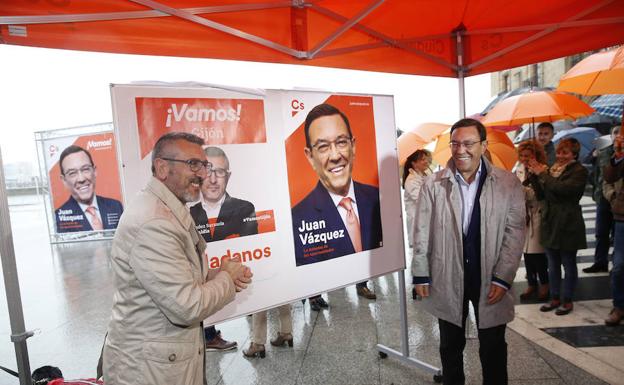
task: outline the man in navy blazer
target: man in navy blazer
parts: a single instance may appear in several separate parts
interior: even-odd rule
[[[351,180],[356,147],[348,119],[345,114],[330,104],[321,104],[311,109],[306,118],[304,128],[306,143],[305,154],[310,164],[319,177],[319,181],[314,189],[292,209],[296,266],[319,262],[366,250],[382,247],[382,232],[378,188]],[[363,283],[358,284],[358,294],[371,299],[376,298]]]
[[[256,220],[249,220],[249,218],[255,218],[255,207],[251,202],[232,197],[226,193],[217,218],[214,224],[209,222],[206,212],[202,207],[202,203],[200,202],[190,208],[191,215],[197,224],[196,226],[206,242],[218,241],[229,238],[240,237],[259,233]],[[209,228],[214,225],[213,233]]]
[[[61,153],[59,162],[62,182],[71,195],[65,203],[55,211],[56,227],[58,233],[115,229],[123,211],[123,205],[118,200],[95,195],[97,171],[90,153],[82,147],[72,144]]]
[[[322,261],[354,253],[355,249],[337,208],[328,191],[319,180],[314,189],[297,205],[292,209],[294,233],[295,233],[296,259],[298,266]],[[381,247],[382,238],[378,189],[372,186],[353,181],[353,188],[358,208],[362,245],[362,251]],[[327,233],[338,231],[336,236],[329,235],[332,239],[327,241],[328,248],[323,249],[321,253],[306,252],[308,243],[312,249],[318,242],[307,242],[301,239],[305,236]],[[314,223],[319,223],[319,229],[313,231]],[[320,224],[322,220],[325,224]],[[326,244],[322,241],[319,243]]]

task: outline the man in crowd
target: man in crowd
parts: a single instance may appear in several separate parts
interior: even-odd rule
[[[117,200],[100,196],[95,194],[97,171],[90,153],[82,147],[75,145],[71,145],[63,150],[59,161],[61,176],[64,185],[71,195],[67,201],[55,211],[57,233],[115,229],[123,210],[122,204]]]
[[[375,187],[353,181],[352,176],[356,147],[348,119],[345,114],[330,104],[320,104],[312,109],[307,115],[304,126],[306,142],[305,156],[318,176],[319,180],[315,188],[298,204],[292,210],[296,263],[300,265],[323,261],[366,250],[381,247],[382,235],[379,196],[379,190]],[[302,241],[311,225],[317,223],[326,226],[325,231],[332,232],[337,231],[343,235],[327,241],[326,246]],[[375,300],[375,294],[370,291],[364,281],[356,284],[358,295]],[[323,249],[317,249],[320,245]]]
[[[612,184],[613,188],[609,191],[605,190],[605,194],[612,207],[612,211],[615,222],[614,240],[613,261],[613,267],[611,273],[611,284],[613,299],[613,307],[605,321],[606,326],[615,326],[619,325],[624,317],[624,189],[623,185],[624,169],[624,137],[618,133],[614,138],[614,155],[604,169],[604,179],[606,183]]]
[[[537,138],[538,142],[542,145],[546,154],[547,164],[549,167],[553,165],[556,159],[555,147],[552,139],[554,136],[554,128],[552,124],[548,122],[543,122],[538,125],[537,130]]]
[[[190,212],[198,231],[203,237],[206,242],[220,241],[229,238],[258,234],[258,227],[255,218],[255,206],[250,202],[232,197],[226,191],[231,174],[228,158],[223,150],[217,147],[208,147],[203,150],[211,166],[207,171],[207,175],[201,187],[200,202],[190,207]],[[211,351],[222,351],[237,348],[237,342],[224,340],[218,330],[212,325],[205,328],[206,350]]]
[[[415,222],[412,273],[417,295],[424,299],[423,307],[439,319],[441,358],[444,384],[464,384],[463,356],[469,301],[475,309],[480,347],[479,351],[483,374],[483,383],[491,385],[507,385],[507,345],[505,339],[506,324],[514,318],[514,298],[510,291],[521,257],[525,234],[525,202],[523,189],[518,179],[513,174],[493,166],[483,155],[487,148],[486,128],[475,119],[462,119],[451,127],[451,158],[444,169],[426,178],[420,194]]]
[[[610,204],[603,196],[603,175],[604,169],[609,163],[613,155],[613,144],[604,148],[594,150],[593,156],[591,160],[593,164],[592,180],[593,188],[593,199],[596,203],[596,210],[595,233],[596,243],[594,255],[594,263],[589,267],[582,269],[586,273],[608,272],[608,257],[610,245],[610,238],[614,225],[613,215]],[[611,136],[612,142],[619,134],[619,126],[612,127]]]
[[[205,380],[205,345],[201,321],[234,300],[236,291],[244,290],[251,281],[251,271],[236,261],[224,259],[219,269],[210,270],[203,259],[206,243],[198,233],[185,203],[197,201],[208,163],[202,150],[203,140],[195,135],[184,133],[168,133],[158,139],[152,152],[152,177],[145,188],[127,209],[120,221],[112,246],[111,261],[114,277],[114,290],[112,314],[103,351],[104,382],[109,385],[144,384],[179,384],[202,385]]]

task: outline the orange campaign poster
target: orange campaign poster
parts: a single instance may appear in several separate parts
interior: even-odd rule
[[[111,230],[116,228],[123,210],[114,136],[112,132],[49,139],[44,141],[45,161],[49,178],[51,198],[54,211],[55,229],[57,234],[74,232]]]
[[[253,172],[253,165],[243,170],[236,166],[241,161],[239,153],[244,146],[253,144],[266,146],[266,131],[263,99],[221,98],[209,98],[135,97],[139,145],[141,158],[146,158],[151,152],[158,138],[169,132],[185,132],[195,134],[204,140],[204,150],[211,165],[201,188],[200,201],[187,204],[198,231],[204,238],[207,243],[275,231],[274,210],[263,208],[257,211],[252,195],[240,187],[234,191],[245,191],[242,196],[231,190],[237,182],[235,178],[230,184],[232,174],[237,176],[247,172]]]
[[[376,145],[375,124],[372,97],[344,95],[331,95],[326,100],[305,105],[299,113],[305,114],[305,121],[297,127],[286,140],[286,156],[290,197],[295,261],[297,266],[310,264],[381,247],[382,243],[382,233],[379,197],[379,181]]]
[[[142,159],[151,151],[157,139],[167,132],[175,131],[192,133],[204,139],[206,145],[257,143],[266,142],[266,132],[263,101],[256,99],[196,98],[169,98],[135,97],[137,119],[140,123],[139,128],[140,146]]]

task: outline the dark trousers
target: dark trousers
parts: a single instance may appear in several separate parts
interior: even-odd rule
[[[603,196],[597,204],[595,227],[595,234],[596,242],[594,260],[595,264],[601,267],[608,268],[608,255],[610,244],[610,236],[614,227],[614,220],[610,204]]]
[[[210,341],[216,337],[218,333],[215,327],[216,326],[209,326],[204,329],[204,333],[206,341]]]
[[[468,299],[464,298],[462,328],[439,318],[440,342],[440,351],[444,385],[463,385],[465,381],[463,362],[463,352],[466,344],[465,325],[468,312]],[[479,349],[479,354],[482,368],[484,385],[504,385],[508,384],[507,367],[507,345],[505,339],[506,323],[495,327],[484,329],[478,329]],[[478,297],[472,302],[475,309],[475,314],[478,315]]]
[[[538,278],[541,285],[549,283],[548,270],[548,263],[547,258],[545,253],[525,253],[524,256],[527,279],[529,286],[538,286]]]

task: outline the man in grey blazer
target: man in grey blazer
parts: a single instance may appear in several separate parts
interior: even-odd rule
[[[111,318],[103,351],[104,382],[109,385],[144,384],[183,384],[202,385],[205,381],[204,338],[202,321],[233,300],[236,292],[245,288],[251,281],[252,274],[248,268],[235,261],[224,260],[218,270],[210,270],[204,258],[205,242],[198,232],[185,204],[198,199],[201,184],[210,165],[205,159],[202,149],[203,140],[195,135],[183,133],[167,133],[158,140],[152,152],[152,178],[121,217],[112,246],[111,259],[115,287]]]
[[[517,177],[509,172],[493,166],[484,156],[487,146],[487,135],[485,127],[475,119],[462,119],[451,127],[451,157],[446,168],[427,177],[423,185],[416,208],[413,243],[412,275],[417,294],[424,298],[423,308],[439,319],[441,359],[444,385],[464,384],[463,351],[466,343],[465,330],[469,301],[473,304],[476,317],[484,385],[507,385],[507,345],[505,339],[506,324],[514,318],[514,299],[511,289],[520,260],[525,236],[525,206],[524,191]]]

